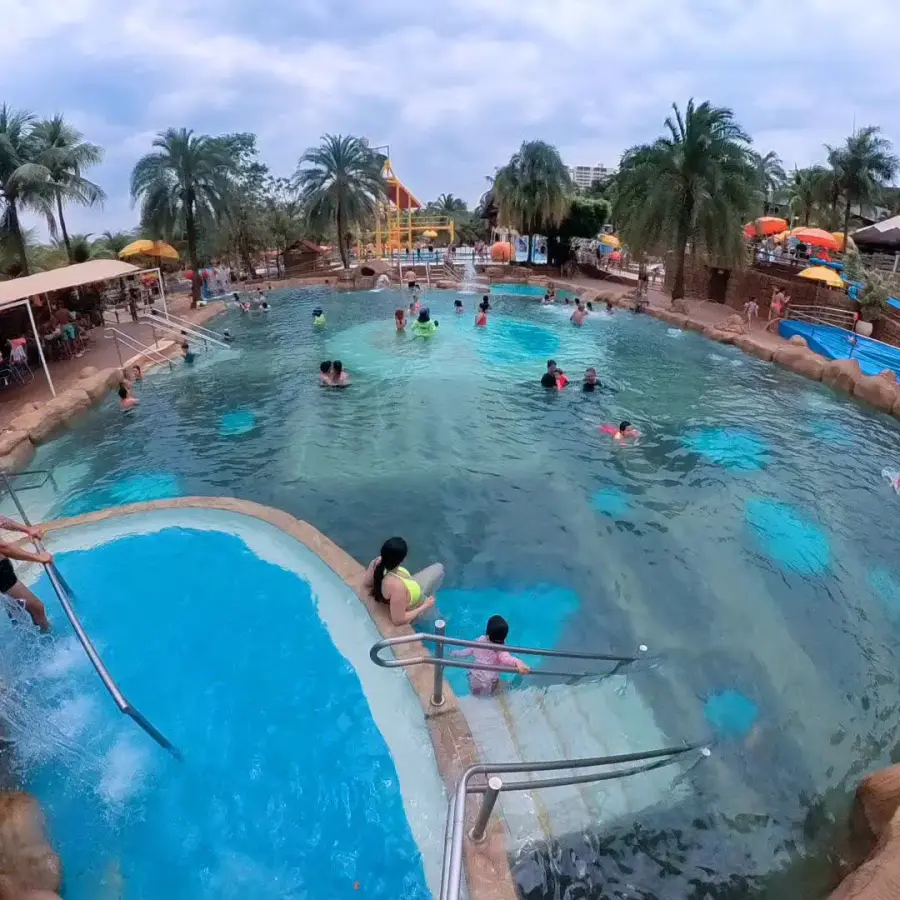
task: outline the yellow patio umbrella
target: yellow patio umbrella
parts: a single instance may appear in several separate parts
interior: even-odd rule
[[[829,287],[836,288],[842,288],[846,285],[840,275],[835,271],[825,266],[815,266],[805,269],[800,273],[800,277],[810,280],[819,281]]]
[[[123,259],[133,256],[144,256],[153,257],[161,259],[169,259],[176,260],[180,258],[177,250],[170,245],[162,241],[154,241],[145,239],[141,239],[133,242],[125,247],[119,254],[119,257]]]
[[[427,238],[431,238],[432,239],[437,238],[437,231],[429,229],[423,232],[423,236]]]
[[[832,235],[837,242],[839,251],[844,251],[844,236],[843,232],[832,232]],[[857,249],[853,238],[848,235],[847,240],[847,249]]]
[[[618,250],[622,246],[619,238],[614,235],[608,234],[604,234],[599,240],[600,243]]]

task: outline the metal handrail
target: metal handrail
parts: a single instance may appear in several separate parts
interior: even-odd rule
[[[119,345],[120,341],[129,349],[152,362],[168,364],[171,368],[173,361],[159,351],[118,329],[107,325],[104,330],[107,337],[111,334],[115,342],[120,365],[124,367],[124,363]]]
[[[166,316],[161,316],[150,313],[150,319],[155,322],[161,321],[168,321],[173,322],[182,327],[189,327],[194,330],[208,335],[222,342],[224,336],[220,333],[201,325],[191,322],[183,317],[170,313]]]
[[[418,665],[430,665],[434,667],[434,682],[431,704],[437,707],[443,705],[443,671],[446,667],[522,674],[514,667],[458,660],[447,659],[444,652],[446,646],[480,649],[484,649],[486,645],[482,642],[452,638],[445,635],[446,624],[445,620],[436,620],[434,634],[418,633],[383,639],[372,646],[369,652],[370,659],[377,665],[384,668],[408,667]],[[564,650],[552,650],[505,645],[501,648],[512,653],[570,659],[578,659],[616,663],[608,672],[576,672],[544,669],[530,671],[527,675],[574,679],[599,676],[606,677],[616,674],[621,668],[646,657],[588,653]],[[435,654],[404,658],[385,659],[380,656],[382,650],[412,643],[432,643],[436,645]],[[639,654],[645,654],[649,648],[642,644],[639,648]]]
[[[176,323],[161,317],[145,314],[141,314],[138,318],[142,321],[171,334],[176,334],[179,338],[186,334],[191,337],[231,350],[230,345],[219,339],[203,333],[195,329],[193,325]]]
[[[121,713],[130,717],[154,740],[178,760],[183,762],[183,757],[180,751],[138,710],[126,699],[111,676],[74,610],[71,601],[72,592],[54,563],[44,564],[45,570],[63,609],[79,641],[101,680]],[[0,472],[7,490],[17,508],[22,521],[26,526],[32,527],[23,506],[6,473]],[[46,550],[40,538],[31,538],[38,552],[44,553]]]
[[[708,747],[697,742],[658,750],[609,756],[534,762],[523,762],[475,765],[466,770],[460,778],[448,807],[445,835],[445,846],[439,900],[457,900],[461,887],[466,804],[468,794],[482,794],[483,798],[474,825],[467,835],[475,844],[483,841],[496,802],[503,791],[525,791],[576,784],[583,784],[614,779],[644,773],[675,763],[688,753],[699,751],[693,766],[712,754]],[[530,781],[524,780],[506,783],[500,778],[500,774],[573,770],[622,765],[643,762],[621,770],[603,771]],[[486,776],[483,784],[470,784],[470,780],[477,775]]]
[[[36,484],[31,484],[19,487],[18,491],[34,489],[41,487],[49,481],[52,483],[54,488],[58,490],[58,485],[51,470],[39,469],[37,470],[24,470],[17,472],[11,472],[7,473],[7,478],[14,478],[31,475],[44,475],[44,479]]]

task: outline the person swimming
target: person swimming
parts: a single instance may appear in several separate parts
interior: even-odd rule
[[[582,326],[588,314],[586,309],[582,305],[581,300],[576,300],[576,307],[570,317],[572,324],[578,327]]]
[[[331,383],[331,378],[332,360],[326,360],[320,363],[320,367],[319,384],[323,386],[329,386]]]
[[[547,370],[541,378],[541,385],[545,387],[561,390],[567,386],[568,382],[568,378],[562,370],[558,368],[555,360],[551,359],[547,361]]]
[[[590,367],[586,371],[582,387],[583,392],[594,392],[597,388],[602,386],[597,376],[596,368]]]
[[[129,411],[140,404],[140,400],[137,398],[132,396],[128,387],[123,382],[118,389],[119,403],[120,409],[123,411]]]
[[[339,360],[334,360],[331,367],[329,386],[340,388],[346,387],[350,382],[349,374],[343,370],[343,363]]]
[[[313,327],[324,327],[327,321],[323,311],[320,307],[316,307],[313,311]]]
[[[614,310],[614,307],[611,301],[612,300],[607,300],[606,303],[606,312],[609,314],[613,314]]]
[[[194,352],[190,348],[189,343],[186,341],[181,344],[182,356],[186,364],[191,365],[195,362],[196,356]]]
[[[395,325],[397,333],[405,331],[406,323],[406,311],[402,308],[397,308],[395,311]]]
[[[454,302],[454,309],[456,314],[460,314],[464,313],[463,304],[461,300],[457,298]]]
[[[591,301],[587,301],[586,304],[587,309],[589,313],[594,311],[593,305]]]
[[[554,303],[554,299],[550,295],[550,294],[546,292],[542,300],[542,305],[551,305]]]
[[[414,575],[402,566],[408,552],[407,542],[401,537],[392,537],[383,543],[380,556],[371,562],[363,578],[363,586],[376,602],[388,605],[391,622],[396,626],[408,625],[435,604],[435,593],[444,579],[444,567],[439,563],[434,563]]]
[[[412,329],[414,335],[421,337],[430,337],[434,335],[439,324],[438,320],[432,320],[430,316],[430,312],[427,308],[423,308],[418,315],[417,321],[413,324]]]
[[[271,307],[267,301],[263,300],[261,304],[261,309],[264,311],[269,311]]]
[[[474,323],[476,327],[486,327],[488,321],[487,310],[484,306],[479,306]]]
[[[233,342],[233,337],[231,334],[229,329],[225,328],[223,332],[222,338],[225,343],[229,343]]]
[[[641,436],[641,432],[628,421],[624,420],[619,424],[618,428],[608,424],[600,427],[600,432],[609,435],[616,441],[623,441],[629,439],[638,440]]]

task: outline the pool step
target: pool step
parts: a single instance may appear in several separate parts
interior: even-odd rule
[[[533,687],[505,691],[494,697],[463,696],[458,699],[483,759],[492,762],[535,761],[610,755],[659,749],[672,743],[658,728],[652,713],[629,678],[623,675],[574,685],[555,684],[542,689]],[[513,792],[501,794],[500,806],[509,835],[511,852],[529,841],[548,840],[630,815],[689,789],[682,783],[674,784],[682,770],[675,765],[636,776],[585,785],[568,785],[531,792]],[[527,780],[541,777],[540,773],[508,776],[508,780]]]

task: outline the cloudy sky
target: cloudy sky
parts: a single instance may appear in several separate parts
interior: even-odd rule
[[[637,0],[449,0],[414,3],[409,0],[140,0],[2,0],[5,28],[0,100],[44,114],[63,112],[94,141],[106,148],[106,161],[93,174],[110,196],[104,211],[71,211],[72,229],[98,232],[137,224],[128,196],[128,174],[136,159],[149,149],[154,133],[167,126],[186,126],[205,133],[255,131],[263,157],[275,174],[291,174],[302,151],[326,132],[355,133],[390,147],[397,173],[423,201],[449,191],[474,203],[485,188],[485,179],[525,139],[541,138],[557,145],[568,164],[616,163],[624,148],[656,137],[672,101],[683,105],[691,96],[731,107],[763,153],[774,148],[790,168],[822,157],[822,144],[839,142],[855,125],[878,124],[900,145],[900,78],[895,73],[895,0],[870,0],[857,6],[834,0]]]

